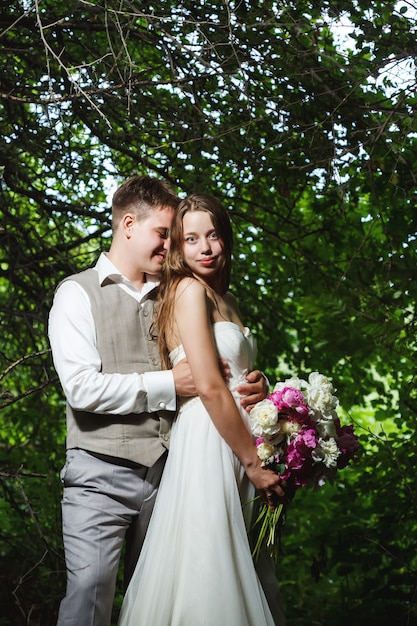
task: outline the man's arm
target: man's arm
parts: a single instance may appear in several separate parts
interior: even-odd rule
[[[118,373],[106,374],[101,372],[101,360],[96,346],[95,327],[88,296],[83,288],[74,281],[66,281],[57,289],[49,318],[49,337],[55,367],[68,402],[75,409],[106,414],[114,413],[119,414],[139,413],[161,409],[175,410],[176,406],[174,377],[171,371],[123,374]]]

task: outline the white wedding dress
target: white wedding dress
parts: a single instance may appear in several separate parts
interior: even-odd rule
[[[260,572],[270,604],[270,609],[255,569],[247,537],[247,525],[252,512],[250,502],[254,495],[254,488],[247,478],[239,461],[217,431],[199,398],[192,398],[183,402],[172,429],[170,450],[149,528],[141,554],[123,603],[118,626],[271,626],[284,624],[280,606],[278,585],[272,570]],[[227,359],[232,375],[229,387],[233,391],[246,371],[252,367],[256,350],[255,343],[248,330],[245,334],[232,322],[218,322],[213,325],[217,347],[222,358]],[[170,354],[173,365],[185,357],[182,347],[178,347]],[[247,424],[249,415],[241,409],[242,416]]]

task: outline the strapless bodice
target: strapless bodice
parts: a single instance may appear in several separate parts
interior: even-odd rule
[[[220,357],[228,362],[231,372],[231,379],[229,383],[230,388],[233,388],[237,383],[241,381],[246,372],[252,370],[256,355],[256,343],[249,329],[245,328],[245,332],[236,324],[229,321],[221,321],[213,323],[213,330],[216,344]],[[170,352],[170,359],[173,366],[186,357],[182,344]]]

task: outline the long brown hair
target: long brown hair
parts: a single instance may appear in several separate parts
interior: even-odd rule
[[[166,259],[164,270],[161,277],[155,323],[158,335],[158,343],[163,367],[168,368],[170,367],[167,339],[168,334],[173,331],[173,312],[177,287],[181,279],[185,277],[193,277],[201,281],[199,276],[195,275],[184,261],[183,248],[184,244],[183,223],[184,216],[188,213],[194,211],[202,211],[210,215],[216,233],[222,244],[225,261],[223,267],[219,272],[214,291],[222,295],[228,290],[230,281],[233,240],[232,228],[227,209],[215,198],[208,194],[192,194],[180,202],[174,218],[170,233],[170,246]]]

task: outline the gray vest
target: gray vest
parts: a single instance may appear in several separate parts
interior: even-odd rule
[[[106,279],[100,286],[97,272],[91,268],[64,279],[77,281],[88,294],[95,324],[97,346],[101,359],[101,372],[106,373],[116,373],[126,374],[134,372],[142,373],[160,369],[160,359],[157,344],[151,335],[151,329],[156,289],[145,296],[145,300],[140,304],[110,279]],[[173,413],[167,411],[126,415],[110,414],[101,414],[76,410],[67,404],[67,448],[79,448],[128,460],[151,467],[165,451],[168,446]]]

